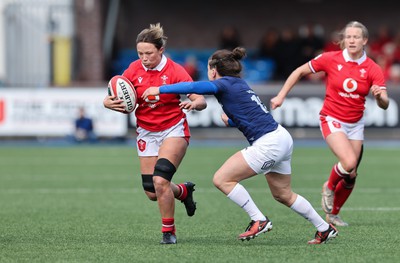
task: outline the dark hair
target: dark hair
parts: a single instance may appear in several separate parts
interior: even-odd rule
[[[246,57],[246,49],[241,47],[237,47],[231,51],[226,49],[220,50],[215,51],[210,58],[208,63],[209,63],[210,68],[215,68],[219,74],[219,75],[224,76],[240,77],[242,69],[242,65],[240,61],[242,58]]]
[[[136,40],[136,44],[140,42],[143,42],[150,43],[154,44],[157,49],[159,49],[166,46],[167,38],[164,34],[163,28],[161,27],[160,23],[156,23],[158,24],[150,24],[150,27],[141,31],[138,35]]]

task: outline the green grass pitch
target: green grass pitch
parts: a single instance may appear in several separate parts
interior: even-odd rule
[[[157,203],[147,200],[142,189],[137,157],[135,148],[124,146],[52,147],[20,147],[0,147],[0,262],[325,262],[397,262],[399,258],[400,180],[399,171],[400,149],[371,147],[366,147],[356,188],[340,214],[351,226],[339,228],[339,236],[330,243],[316,246],[307,245],[307,241],[313,238],[315,230],[312,225],[289,209],[273,200],[264,177],[260,175],[243,182],[260,208],[273,222],[273,230],[250,241],[241,242],[235,238],[243,231],[249,222],[247,215],[212,185],[212,175],[228,156],[241,148],[234,147],[190,147],[182,164],[174,178],[175,182],[192,181],[196,183],[195,198],[199,205],[194,218],[187,217],[183,204],[176,202],[175,220],[177,228],[178,245],[160,245],[161,227]],[[322,216],[320,201],[320,190],[335,159],[326,147],[295,147],[293,158],[293,169],[292,184],[293,190],[308,199]]]

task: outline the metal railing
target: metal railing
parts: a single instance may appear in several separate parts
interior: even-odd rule
[[[54,48],[60,38],[69,40],[72,44],[72,38],[74,29],[73,8],[72,0],[65,0],[61,1],[53,0],[41,0],[37,1],[10,1],[6,6],[4,10],[5,25],[6,73],[5,85],[13,87],[19,86],[24,87],[28,86],[33,87],[46,87],[52,84],[54,77],[54,70],[57,65],[66,65],[64,74],[70,74],[69,68],[72,63],[67,60],[72,60],[72,50],[69,50],[71,54],[66,57],[56,53],[55,51],[60,50]],[[68,45],[71,49],[73,45]]]

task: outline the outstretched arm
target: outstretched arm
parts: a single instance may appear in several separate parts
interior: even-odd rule
[[[151,87],[145,90],[142,96],[143,99],[153,95],[158,95],[162,93],[175,94],[190,94],[194,93],[199,94],[215,94],[217,91],[217,86],[213,83],[209,81],[199,81],[197,82],[182,82],[174,84],[165,85],[158,87]]]
[[[302,77],[311,73],[313,73],[312,72],[307,62],[301,66],[294,70],[289,76],[285,82],[279,93],[275,97],[271,99],[270,103],[271,105],[271,109],[275,109],[283,104],[283,102],[287,95],[294,86]]]
[[[189,94],[190,101],[181,102],[180,105],[181,109],[192,110],[204,110],[207,106],[204,96],[197,94],[215,94],[217,91],[217,86],[213,83],[209,81],[199,81],[197,82],[184,82],[156,87],[150,87],[144,91],[141,98],[145,99],[150,96],[154,96],[158,95],[162,93],[177,94]]]

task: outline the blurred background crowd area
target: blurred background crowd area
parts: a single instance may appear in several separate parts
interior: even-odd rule
[[[350,21],[356,20],[365,24],[370,32],[369,44],[366,48],[367,54],[380,65],[388,82],[400,83],[400,28],[399,3],[391,1],[331,1],[323,0],[241,1],[213,1],[209,0],[197,1],[189,1],[93,0],[1,0],[0,6],[0,87],[96,86],[103,85],[114,75],[119,74],[137,57],[135,46],[136,35],[143,29],[160,21],[168,38],[166,54],[177,62],[183,65],[195,80],[207,80],[207,60],[214,51],[221,48],[231,49],[237,46],[245,47],[249,53],[244,62],[244,78],[251,83],[259,84],[285,80],[294,69],[324,51],[340,50],[337,43],[339,31]],[[321,82],[325,79],[323,75],[315,74],[305,81]]]

